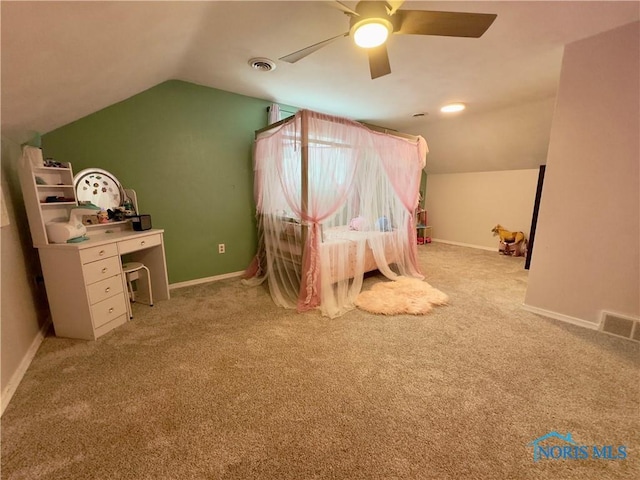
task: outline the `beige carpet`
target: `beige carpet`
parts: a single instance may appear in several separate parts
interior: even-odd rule
[[[368,312],[387,315],[409,314],[414,315],[426,315],[432,310],[433,306],[446,305],[448,301],[448,296],[424,281],[406,277],[401,277],[393,281],[382,281],[361,292],[355,300],[355,305],[359,308]]]
[[[264,288],[245,288],[235,279],[172,291],[173,298],[150,307],[135,305],[135,319],[95,342],[47,337],[2,418],[2,479],[40,479],[474,479],[592,479],[605,480],[638,478],[640,443],[638,382],[640,346],[636,343],[533,315],[521,309],[527,282],[524,260],[485,251],[433,243],[419,247],[420,261],[428,283],[450,296],[449,306],[435,308],[427,316],[383,316],[355,310],[335,320],[313,313],[302,315],[276,308]],[[534,462],[531,441],[554,430],[583,445],[627,445],[627,460],[547,460]],[[375,275],[366,279],[367,287],[384,279]]]

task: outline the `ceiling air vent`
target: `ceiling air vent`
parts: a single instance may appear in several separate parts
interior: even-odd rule
[[[251,58],[248,63],[251,67],[256,70],[266,72],[274,70],[276,67],[275,63],[271,60],[266,58]]]

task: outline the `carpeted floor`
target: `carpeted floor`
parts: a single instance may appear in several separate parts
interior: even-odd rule
[[[235,279],[175,290],[170,301],[159,302],[152,308],[135,304],[134,320],[94,342],[47,337],[2,418],[2,479],[449,479],[637,479],[640,465],[639,393],[640,349],[639,344],[541,317],[521,310],[528,278],[522,260],[491,252],[435,243],[418,247],[427,282],[449,295],[449,305],[435,308],[426,316],[382,316],[355,310],[333,321],[315,313],[299,314],[274,307],[264,287],[248,288]],[[533,459],[532,440],[553,431],[570,435],[578,445],[626,446],[626,459]],[[383,279],[374,275],[365,280],[365,288]]]

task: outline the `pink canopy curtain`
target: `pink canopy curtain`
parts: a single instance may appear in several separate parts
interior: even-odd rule
[[[394,155],[388,155],[388,142],[386,136],[378,134],[374,136],[374,144],[377,151],[381,153],[380,158],[385,171],[390,182],[405,208],[412,215],[408,216],[409,222],[406,226],[408,232],[412,234],[416,231],[415,218],[413,214],[419,203],[419,189],[426,156],[428,152],[428,147],[424,138],[419,137],[414,141],[407,140],[394,142],[393,147]],[[407,260],[414,276],[418,276],[420,272],[417,255],[417,242],[411,242]],[[408,159],[408,164],[395,161],[395,154]]]
[[[391,280],[400,275],[422,277],[417,264],[413,210],[417,203],[420,172],[423,167],[426,143],[373,132],[358,122],[305,110],[297,113],[294,118],[258,135],[254,151],[255,195],[261,240],[254,267],[247,272],[257,281],[267,279],[271,296],[278,305],[303,311],[319,308],[323,314],[332,317],[340,315],[353,308],[353,302],[361,289],[364,272],[377,268]]]
[[[361,128],[359,124],[349,120],[304,110],[301,114],[302,127],[300,131],[305,134],[302,138],[303,161],[306,155],[307,188],[306,208],[301,208],[299,214],[302,220],[309,223],[308,237],[305,245],[302,266],[303,278],[297,305],[300,312],[320,307],[321,293],[320,223],[335,212],[346,202],[348,193],[352,185],[358,160],[359,139]],[[285,182],[290,188],[295,182]],[[285,187],[288,194],[292,189]]]

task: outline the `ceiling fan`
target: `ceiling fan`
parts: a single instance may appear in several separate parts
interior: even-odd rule
[[[374,79],[392,73],[385,42],[391,33],[402,34],[429,35],[478,38],[483,35],[496,18],[495,14],[411,10],[399,10],[404,1],[360,1],[353,10],[340,1],[334,0],[333,4],[351,18],[349,31],[307,47],[280,58],[285,62],[294,63],[334,41],[342,37],[353,36],[355,43],[368,51],[371,78]]]

